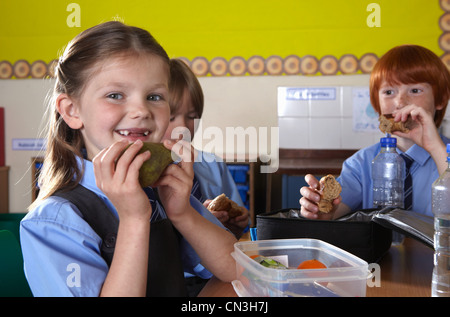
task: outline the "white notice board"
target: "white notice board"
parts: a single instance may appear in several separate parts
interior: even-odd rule
[[[363,87],[359,88],[352,88],[353,116],[353,131],[360,132],[368,132],[379,131],[379,126],[378,115],[373,108],[370,102],[369,87]]]

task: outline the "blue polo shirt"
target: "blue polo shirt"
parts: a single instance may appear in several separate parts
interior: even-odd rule
[[[207,152],[197,151],[199,152],[194,162],[193,167],[195,175],[198,180],[202,194],[204,199],[213,199],[223,193],[229,198],[241,206],[244,206],[243,202],[235,182],[225,162],[213,154]]]
[[[347,205],[354,211],[361,209],[373,208],[373,197],[372,190],[373,186],[372,177],[372,161],[381,149],[380,143],[378,143],[358,151],[344,162],[341,173],[337,180],[338,180],[342,187],[341,195],[343,203]],[[410,168],[410,172],[412,176],[413,192],[413,199],[412,210],[418,213],[433,216],[431,209],[431,188],[432,184],[439,176],[438,170],[436,165],[429,153],[418,145],[414,144],[405,153],[415,160]],[[444,144],[450,143],[449,139],[441,135]],[[396,150],[401,153],[399,149]]]
[[[34,296],[98,296],[109,269],[100,252],[101,239],[91,227],[86,223],[77,207],[70,202],[60,197],[49,197],[33,210],[28,213],[21,222],[20,232],[25,274]],[[182,239],[181,244],[182,258],[184,271],[205,278],[209,278],[213,275],[200,264],[200,259],[193,249],[186,240]],[[116,217],[118,217],[117,211],[109,200],[96,185],[92,162],[83,160],[85,167],[84,174],[80,184],[97,194],[106,204]],[[208,220],[223,228],[223,226],[198,200],[191,196],[190,201],[192,207]],[[153,206],[152,219],[156,218],[167,217],[163,208],[156,202],[151,201]],[[82,160],[78,160],[80,165]]]

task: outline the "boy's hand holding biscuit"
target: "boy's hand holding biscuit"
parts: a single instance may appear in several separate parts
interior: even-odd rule
[[[326,220],[333,219],[337,210],[347,207],[341,204],[341,198],[340,196],[341,188],[340,184],[336,181],[332,175],[328,175],[319,180],[313,174],[307,174],[305,177],[305,181],[310,186],[304,186],[300,189],[300,193],[302,196],[300,200],[301,210],[301,215],[306,218],[311,219],[319,219]]]
[[[229,199],[225,194],[218,195],[215,199],[210,202],[207,208],[210,211],[226,211],[228,214],[229,218],[234,218],[241,215],[245,212],[245,208],[240,206],[235,202]]]
[[[341,191],[341,186],[335,179],[333,175],[329,175],[322,177],[320,181],[319,180],[320,186],[321,198],[318,205],[319,207],[319,211],[326,213],[330,212],[333,208],[333,203],[334,199],[338,198]]]

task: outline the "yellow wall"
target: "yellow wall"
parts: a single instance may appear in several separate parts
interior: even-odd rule
[[[46,68],[58,55],[68,41],[81,31],[98,23],[118,17],[126,23],[146,28],[159,40],[171,57],[184,57],[198,75],[275,75],[318,74],[329,75],[339,73],[369,72],[377,58],[393,46],[406,43],[426,46],[440,56],[450,50],[446,35],[450,28],[450,9],[444,0],[323,0],[319,1],[299,0],[260,0],[256,1],[240,0],[217,1],[183,0],[158,1],[138,0],[70,0],[66,1],[56,0],[2,0],[0,4],[0,78],[29,77],[42,77]]]

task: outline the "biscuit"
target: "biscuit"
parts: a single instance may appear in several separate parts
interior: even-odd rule
[[[244,213],[245,209],[245,208],[240,206],[236,203],[228,198],[225,194],[222,194],[218,196],[213,200],[212,200],[207,209],[210,211],[227,211],[230,218],[234,218]]]
[[[228,214],[230,218],[234,218],[241,215],[245,212],[245,208],[239,205],[233,201],[231,201],[231,204],[232,206],[230,210],[228,210]]]
[[[218,196],[213,200],[211,202],[208,206],[208,210],[213,211],[228,211],[231,207],[231,200],[228,199],[225,194],[222,194]]]
[[[410,116],[408,118],[406,122],[395,122],[392,114],[382,114],[384,115],[380,115],[379,119],[380,123],[379,128],[383,133],[389,133],[389,134],[395,131],[398,131],[406,133],[410,130],[412,124],[412,120]]]
[[[332,210],[333,206],[332,201],[321,199],[318,204],[319,208],[319,211],[324,213],[328,213]]]
[[[321,199],[318,204],[319,208],[319,211],[326,213],[330,212],[333,207],[332,201],[338,197],[341,191],[341,185],[335,179],[333,175],[326,175],[320,179],[320,183]]]

